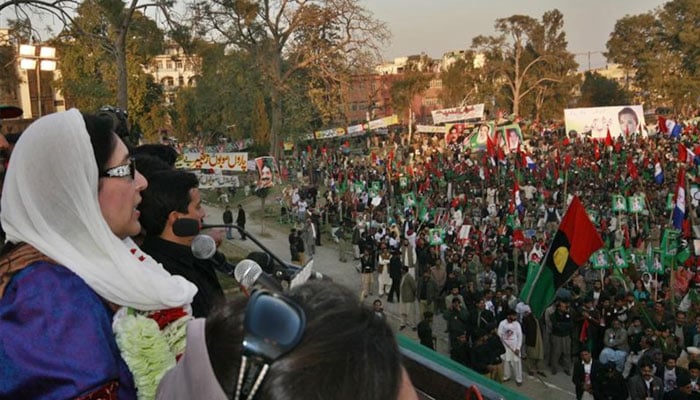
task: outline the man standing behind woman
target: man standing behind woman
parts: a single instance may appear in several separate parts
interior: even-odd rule
[[[109,117],[83,115],[74,109],[48,115],[36,121],[25,130],[15,149],[3,190],[1,219],[9,240],[0,261],[0,358],[4,376],[0,380],[0,398],[73,398],[134,399],[138,396],[153,397],[158,381],[158,377],[176,362],[154,318],[155,313],[166,317],[161,322],[183,319],[197,288],[182,277],[172,276],[141,250],[129,237],[138,234],[141,228],[136,208],[141,200],[140,192],[148,186],[146,180],[136,169],[126,146],[114,132],[114,121]],[[133,337],[133,328],[150,330],[165,346],[156,361],[141,368],[133,367],[146,357],[139,350],[141,342]],[[183,330],[172,331],[174,339],[184,339],[184,323]],[[48,163],[45,168],[36,165],[36,159]]]

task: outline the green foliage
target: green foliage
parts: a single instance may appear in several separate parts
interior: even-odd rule
[[[563,31],[563,15],[556,9],[544,13],[541,22],[529,16],[516,15],[506,18],[497,19],[495,25],[498,36],[478,36],[472,40],[472,48],[485,55],[484,77],[500,90],[494,92],[496,98],[500,101],[498,93],[505,97],[515,115],[528,115],[538,118],[543,110],[550,106],[562,108],[566,97],[571,91],[577,80],[571,78],[577,67],[572,54],[567,49],[566,35]],[[520,109],[524,104],[526,109]]]
[[[421,94],[428,88],[431,78],[431,74],[420,71],[414,66],[408,65],[406,72],[396,80],[394,82],[390,90],[393,108],[401,113],[408,111],[414,96]]]
[[[697,94],[700,88],[700,27],[697,23],[700,18],[700,3],[694,0],[673,0],[666,3],[657,11],[638,15],[628,16],[618,20],[608,42],[606,56],[610,61],[618,63],[625,69],[634,73],[634,84],[640,91],[636,94],[643,102],[651,107],[661,105],[673,106],[676,112],[691,113],[697,105]]]
[[[606,78],[597,73],[586,72],[584,76],[584,81],[581,87],[581,97],[577,106],[582,107],[591,107],[608,106],[630,104],[630,94],[614,80]]]
[[[66,98],[67,105],[76,107],[87,112],[94,112],[106,104],[117,105],[118,80],[115,59],[115,51],[116,33],[111,24],[117,16],[119,3],[123,11],[123,3],[117,2],[87,0],[81,4],[71,29],[65,31],[52,43],[57,47],[62,65],[68,65],[72,67],[61,69],[61,79],[56,83]],[[129,39],[125,45],[126,53],[126,71],[131,80],[128,89],[128,110],[132,129],[143,131],[150,140],[158,137],[158,129],[165,125],[167,115],[162,105],[162,87],[143,71],[142,65],[146,64],[151,57],[162,52],[163,44],[163,33],[150,18],[136,12],[131,22]]]

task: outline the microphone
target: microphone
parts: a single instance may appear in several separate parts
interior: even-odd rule
[[[234,271],[234,277],[246,290],[251,288],[256,284],[274,292],[281,293],[283,288],[279,282],[267,274],[263,272],[259,264],[254,261],[248,259],[244,259],[237,264]]]
[[[191,250],[194,257],[200,259],[209,259],[213,257],[217,250],[217,247],[214,239],[210,235],[199,234],[194,237],[191,244]]]
[[[256,238],[237,225],[231,224],[202,224],[198,219],[184,218],[175,220],[172,226],[173,233],[177,236],[182,237],[188,237],[197,235],[202,229],[215,228],[231,228],[235,229],[248,238],[256,245],[266,253],[281,266],[287,266],[288,264],[271,251]]]

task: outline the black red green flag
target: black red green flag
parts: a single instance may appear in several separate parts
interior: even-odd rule
[[[529,274],[526,282],[519,297],[531,307],[533,314],[540,317],[547,306],[554,300],[556,290],[565,284],[579,268],[583,264],[589,259],[590,255],[603,246],[603,241],[592,223],[579,199],[575,195],[551,243],[546,256],[540,266],[537,274]]]

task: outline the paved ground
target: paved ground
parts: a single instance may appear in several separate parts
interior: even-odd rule
[[[287,237],[292,226],[279,224],[276,216],[266,218],[263,226],[260,219],[254,216],[260,214],[260,200],[254,197],[242,201],[243,206],[247,213],[248,219],[246,230],[252,234],[279,257],[284,260],[290,260]],[[313,257],[315,270],[358,292],[359,297],[360,287],[360,277],[355,268],[356,263],[350,254],[347,262],[339,262],[339,247],[329,238],[328,227],[322,231],[322,246],[316,248],[316,253]],[[560,371],[557,376],[548,376],[542,380],[534,377],[530,377],[524,372],[524,384],[518,388],[513,381],[504,384],[533,399],[571,399],[575,398],[573,385],[570,377]],[[249,251],[257,250],[257,246],[249,240],[241,242],[238,235],[234,233],[235,239],[227,242],[223,245],[226,253],[233,254],[243,257]],[[445,321],[437,315],[433,324],[433,331],[438,338],[437,345],[437,351],[443,354],[448,354],[448,346]],[[387,319],[395,330],[399,330],[398,303],[388,303],[385,295],[382,299]],[[205,205],[208,215],[205,222],[211,224],[222,223],[223,208],[216,205]],[[408,329],[399,332],[418,341],[416,333]],[[371,296],[365,300],[370,306],[376,298]],[[235,215],[237,203],[231,205]]]

